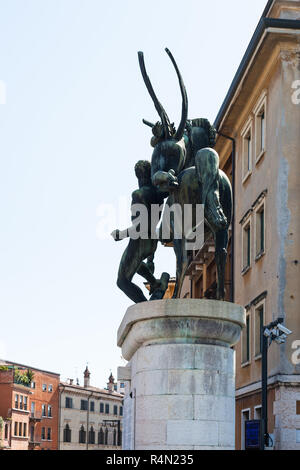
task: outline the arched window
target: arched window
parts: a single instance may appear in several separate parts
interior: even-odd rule
[[[86,441],[86,432],[83,425],[81,425],[79,432],[79,443],[85,443]]]
[[[98,443],[99,445],[103,445],[104,443],[104,434],[102,429],[102,427],[98,433]]]
[[[108,445],[108,430],[106,427],[105,433],[105,437],[104,444],[107,445]]]
[[[116,446],[116,429],[114,429],[113,434],[113,445]]]
[[[71,430],[69,426],[69,424],[66,424],[65,428],[64,429],[64,442],[71,442]]]
[[[93,426],[91,426],[89,433],[89,444],[95,444],[95,432]]]

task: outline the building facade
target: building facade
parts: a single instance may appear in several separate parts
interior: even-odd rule
[[[300,214],[299,210],[300,188],[300,25],[300,1],[273,0],[267,3],[265,10],[216,119],[215,124],[218,134],[215,150],[220,154],[220,166],[232,181],[234,192],[234,216],[231,229],[226,276],[227,293],[225,298],[246,307],[247,315],[247,326],[236,349],[236,449],[245,449],[245,424],[246,420],[261,419],[261,324],[265,325],[279,317],[284,317],[284,325],[293,332],[282,345],[272,344],[269,349],[268,386],[268,431],[271,435],[274,449],[300,449],[300,299],[298,295],[300,284],[299,266],[300,262]],[[211,239],[195,256],[189,269],[182,294],[197,298],[214,296],[216,284],[216,267],[214,261],[214,247]]]
[[[54,373],[7,361],[1,361],[0,368],[0,397],[0,416],[11,419],[10,448],[20,450],[58,450],[58,426],[59,386],[60,378],[59,374]],[[29,370],[30,375],[26,385],[20,383],[20,376],[26,376]]]
[[[111,374],[106,389],[97,388],[90,385],[90,373],[87,367],[84,373],[84,386],[75,385],[71,379],[68,383],[61,383],[59,387],[60,391],[60,414],[59,437],[59,450],[121,450],[122,434],[123,400],[123,393],[117,392],[123,390],[124,382],[117,384]]]

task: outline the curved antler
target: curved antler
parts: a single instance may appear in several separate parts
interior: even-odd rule
[[[154,103],[156,109],[161,119],[162,124],[164,129],[164,135],[167,140],[171,137],[170,132],[170,122],[166,112],[165,111],[163,107],[157,98],[152,86],[151,82],[147,74],[144,61],[144,56],[142,51],[139,51],[138,54],[140,69],[147,89]]]
[[[183,136],[184,130],[185,128],[188,115],[188,100],[185,86],[181,75],[172,53],[170,52],[168,48],[164,48],[170,58],[172,62],[176,72],[179,82],[182,98],[182,111],[181,120],[177,130],[174,137],[176,140],[180,140]]]

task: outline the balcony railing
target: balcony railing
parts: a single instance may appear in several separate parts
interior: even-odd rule
[[[42,412],[38,411],[40,412],[35,411],[31,411],[30,416],[30,420],[41,421],[43,417],[42,414]]]

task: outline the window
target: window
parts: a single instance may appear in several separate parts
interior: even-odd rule
[[[45,427],[42,427],[41,432],[41,439],[44,440],[45,440]]]
[[[23,407],[23,397],[24,396],[20,395],[19,406],[19,407],[22,411]]]
[[[104,434],[102,428],[100,428],[100,431],[98,433],[98,443],[99,445],[103,445],[104,443]]]
[[[51,438],[51,428],[48,428],[47,431],[47,440],[49,440],[50,442]]]
[[[296,401],[296,414],[299,415],[300,415],[300,401]]]
[[[257,406],[254,409],[254,418],[255,420],[259,420],[261,419],[261,415],[262,409],[261,405]]]
[[[33,442],[34,442],[34,426],[31,426],[30,429],[30,441]]]
[[[246,326],[243,330],[242,335],[242,364],[248,364],[250,361],[250,314],[246,314]]]
[[[255,343],[254,348],[255,346],[255,358],[257,358],[261,357],[262,349],[262,345],[261,330],[264,323],[264,302],[259,305],[259,306],[255,308],[255,314],[254,318],[255,322]]]
[[[104,405],[101,401],[100,404],[100,413],[104,413]]]
[[[85,443],[86,441],[86,432],[83,425],[81,425],[79,433],[79,443]]]
[[[250,119],[247,123],[242,132],[242,174],[243,176],[242,179],[244,183],[250,175],[252,171],[252,119]]]
[[[244,450],[245,450],[245,422],[249,420],[250,420],[250,409],[246,409],[248,410],[242,410],[241,423],[241,449]]]
[[[15,396],[15,408],[18,408],[19,399],[19,395],[17,393]]]
[[[119,412],[120,416],[123,416],[123,406],[120,406]]]
[[[69,397],[66,397],[65,400],[65,407],[68,408],[73,408],[73,399]]]
[[[256,225],[256,260],[258,260],[262,255],[265,251],[265,204],[264,202],[256,209],[255,213]]]
[[[88,409],[88,401],[86,400],[81,400],[81,408],[79,409],[87,411]]]
[[[117,405],[114,405],[114,409],[113,407],[114,412],[113,410],[114,415],[117,415],[118,413],[118,409]]]
[[[266,100],[267,102],[265,90],[254,109],[255,121],[255,158],[256,164],[261,159],[265,152],[266,146]]]
[[[7,439],[8,439],[8,424],[5,424],[5,433],[4,438]]]
[[[71,442],[71,430],[69,426],[69,424],[66,424],[64,429],[64,433],[63,438],[64,442],[69,443]]]
[[[52,417],[52,406],[50,405],[48,405],[48,417]]]
[[[91,401],[90,404],[90,411],[93,412],[95,411],[95,406],[93,405],[95,405],[94,401]]]
[[[42,404],[42,416],[45,417],[46,417],[46,405],[44,404]]]
[[[27,437],[27,423],[24,423],[23,426],[23,437]]]
[[[91,426],[89,433],[89,444],[95,444],[95,432],[93,426]]]
[[[104,442],[105,445],[108,445],[108,430],[106,427],[104,437],[105,437]]]
[[[18,434],[18,424],[16,421],[14,424],[14,435],[17,436]]]
[[[120,388],[124,388],[125,386],[125,385],[122,381],[120,384]]]
[[[28,402],[28,397],[26,396],[24,396],[24,410],[27,410]]]
[[[35,402],[31,402],[31,413],[34,417],[35,407]]]
[[[243,273],[247,272],[251,265],[251,223],[249,218],[248,221],[244,223],[243,227],[242,228],[242,237],[243,235],[242,244],[242,252],[243,256],[242,263],[242,271]]]
[[[105,404],[105,413],[108,414],[109,414],[110,410],[109,409],[109,404]]]
[[[114,384],[114,390],[117,391],[117,384]]]
[[[300,443],[300,429],[296,429],[296,443]]]
[[[42,384],[42,389],[43,391],[47,391],[47,384]]]
[[[36,384],[33,380],[31,383],[31,388],[34,389],[36,388]]]
[[[22,436],[22,424],[24,423],[20,422],[19,423],[19,436]]]
[[[48,387],[48,392],[52,392],[53,391],[53,387],[52,384],[49,384]]]
[[[114,429],[113,434],[113,446],[114,446],[118,445],[116,443],[116,429]]]

